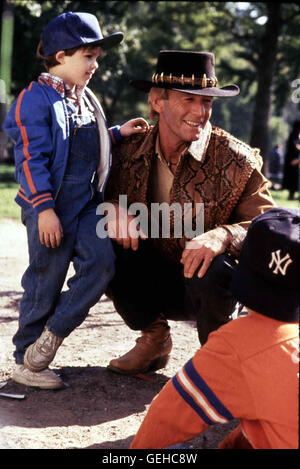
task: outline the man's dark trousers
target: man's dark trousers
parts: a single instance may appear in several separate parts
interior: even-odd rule
[[[151,244],[151,240],[139,241],[139,250],[126,249],[113,242],[116,256],[116,272],[106,292],[107,296],[112,300],[117,311],[129,327],[134,330],[143,330],[153,322],[161,313],[166,319],[177,320],[196,320],[199,338],[201,345],[205,343],[210,332],[228,322],[235,308],[236,301],[228,290],[235,264],[234,260],[226,254],[221,254],[214,259],[203,278],[197,278],[198,270],[191,279],[185,278],[183,272],[183,265],[165,258],[155,250]]]

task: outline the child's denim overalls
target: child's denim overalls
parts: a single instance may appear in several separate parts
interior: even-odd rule
[[[63,238],[59,248],[48,248],[40,243],[37,221],[37,217],[31,209],[22,212],[22,221],[27,227],[30,264],[22,279],[24,294],[20,304],[19,329],[12,340],[17,348],[14,355],[17,363],[23,363],[23,358],[26,348],[38,338],[46,325],[56,336],[65,337],[83,322],[92,306],[100,299],[114,273],[114,255],[111,243],[109,238],[99,239],[96,233],[96,226],[100,218],[96,213],[97,204],[93,192],[97,180],[95,176],[100,154],[98,125],[91,111],[83,117],[74,114],[74,107],[70,103],[68,107],[70,127],[70,148],[67,166],[64,177],[56,202],[55,211],[63,227]],[[76,274],[68,280],[68,289],[61,292],[71,260]]]

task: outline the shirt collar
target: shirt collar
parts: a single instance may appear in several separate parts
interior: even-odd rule
[[[212,127],[209,121],[206,124],[205,128],[203,130],[199,139],[191,143],[188,149],[189,153],[198,161],[200,162],[203,158],[207,150],[208,145],[210,140],[212,129]]]
[[[75,93],[73,92],[72,91],[70,87],[64,82],[62,78],[56,76],[49,73],[43,72],[39,77],[39,79],[43,79],[47,84],[53,88],[59,93],[62,98],[68,98],[76,100],[80,102],[85,89],[85,88],[86,87],[77,85],[75,88]]]

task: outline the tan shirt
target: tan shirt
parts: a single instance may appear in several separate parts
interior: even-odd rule
[[[156,139],[155,154],[155,158],[153,163],[152,170],[150,178],[150,201],[153,202],[160,203],[165,202],[170,203],[170,191],[174,180],[174,176],[162,154],[159,142],[159,138],[158,135]]]

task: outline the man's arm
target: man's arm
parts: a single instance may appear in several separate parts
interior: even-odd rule
[[[275,204],[268,189],[269,182],[259,171],[255,169],[252,174],[239,201],[232,214],[230,219],[231,223],[226,224],[216,228],[196,237],[187,243],[183,252],[181,261],[184,265],[184,275],[190,279],[198,268],[201,264],[198,274],[199,278],[204,276],[214,257],[226,251],[238,258],[238,256],[249,226],[253,218],[273,208]]]
[[[238,203],[232,213],[229,224],[223,225],[232,236],[231,241],[226,250],[231,254],[237,257],[238,256],[249,226],[250,226],[252,219],[276,206],[276,205],[269,190],[270,182],[255,168],[252,174]]]

